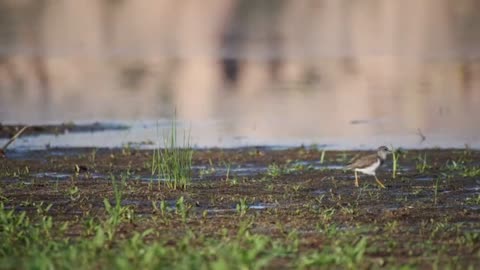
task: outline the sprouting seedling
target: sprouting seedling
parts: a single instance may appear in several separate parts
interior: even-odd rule
[[[271,163],[267,168],[267,174],[273,178],[275,178],[281,175],[282,173],[282,168],[278,165],[275,163]]]
[[[231,164],[226,162],[223,162],[225,167],[226,167],[226,174],[225,181],[228,181],[229,179],[230,172],[231,166]]]
[[[392,159],[393,163],[392,164],[392,178],[395,179],[396,177],[397,172],[398,168],[398,160],[400,156],[398,152],[398,149],[396,149],[392,146],[391,145]]]
[[[188,213],[191,207],[191,206],[186,203],[183,196],[181,196],[176,202],[175,206],[176,206],[175,210],[178,216],[179,215],[182,219],[183,223],[187,223],[186,222],[188,215]]]
[[[80,198],[79,189],[77,186],[72,186],[72,187],[68,189],[68,193],[72,201],[75,201]]]
[[[320,162],[320,164],[323,164],[325,156],[326,151],[324,148],[321,153]]]
[[[424,153],[423,158],[420,154],[418,158],[419,162],[419,163],[416,164],[417,170],[419,170],[420,173],[424,173],[427,168],[428,168],[427,159],[427,153]]]
[[[247,202],[247,198],[245,197],[240,199],[239,203],[237,203],[236,207],[236,211],[243,217],[247,212],[249,208],[249,206]]]
[[[75,172],[75,175],[77,175],[77,177],[80,172],[80,168],[78,164],[75,164],[75,170],[74,168]]]
[[[421,168],[422,173],[424,172],[427,166],[427,155],[425,152],[422,165],[422,170]]]

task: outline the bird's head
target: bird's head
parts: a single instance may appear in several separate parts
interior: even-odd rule
[[[385,160],[388,154],[392,153],[391,149],[390,151],[386,146],[381,146],[377,149],[377,153],[380,158],[384,160]]]

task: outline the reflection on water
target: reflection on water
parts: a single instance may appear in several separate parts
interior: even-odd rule
[[[221,145],[226,142],[221,138],[245,138],[244,143],[288,143],[311,142],[357,146],[389,142],[412,145],[409,140],[418,142],[418,128],[427,137],[426,144],[446,146],[468,144],[480,145],[480,126],[475,116],[480,114],[480,31],[479,2],[474,0],[451,1],[447,0],[368,1],[326,0],[212,0],[206,1],[130,0],[86,0],[80,1],[0,0],[0,122],[42,123],[56,121],[145,120],[171,117],[176,108],[178,118],[192,125],[192,134],[199,145]]]

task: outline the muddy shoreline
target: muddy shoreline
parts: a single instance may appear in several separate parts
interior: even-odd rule
[[[75,133],[80,132],[96,132],[110,130],[125,130],[130,127],[124,125],[110,124],[101,123],[97,122],[89,124],[78,124],[71,122],[68,123],[65,123],[48,125],[25,125],[17,124],[13,125],[0,123],[0,138],[9,138],[13,136],[20,130],[24,127],[27,126],[29,127],[23,132],[22,136],[48,135],[59,135],[71,132]]]
[[[37,214],[39,204],[49,205],[48,214],[58,226],[65,221],[70,222],[65,234],[72,239],[84,237],[88,218],[102,220],[107,215],[104,200],[115,202],[114,186],[121,182],[122,192],[121,205],[131,210],[135,217],[121,224],[115,237],[116,241],[127,238],[135,232],[152,229],[156,232],[148,237],[148,241],[162,241],[174,244],[190,230],[206,238],[221,239],[224,234],[235,235],[243,221],[250,220],[249,230],[251,234],[266,236],[284,243],[290,241],[292,232],[296,234],[299,249],[288,256],[275,258],[266,267],[298,268],[298,258],[338,244],[341,238],[353,245],[365,238],[367,242],[364,258],[356,264],[360,268],[389,268],[401,265],[410,265],[415,268],[429,268],[435,265],[448,265],[461,268],[469,266],[480,267],[480,151],[466,149],[448,150],[411,150],[400,153],[397,173],[393,179],[391,157],[377,174],[385,183],[387,189],[379,189],[371,177],[361,176],[360,189],[353,186],[353,173],[341,169],[348,161],[364,151],[326,151],[304,148],[273,150],[267,148],[199,149],[194,151],[192,180],[186,190],[171,190],[151,172],[152,151],[129,149],[66,149],[35,151],[1,160],[0,165],[1,200],[6,209],[13,209],[17,212],[25,211],[33,217]],[[181,197],[189,213],[184,217],[175,214]],[[165,208],[159,211],[161,203]]]

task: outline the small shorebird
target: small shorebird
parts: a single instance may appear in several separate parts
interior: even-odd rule
[[[383,184],[377,177],[375,172],[384,162],[386,160],[387,156],[391,152],[386,146],[382,146],[377,149],[377,153],[363,156],[355,160],[344,168],[354,170],[355,174],[355,186],[359,187],[357,171],[368,175],[374,176],[376,181],[380,187],[385,188]]]

